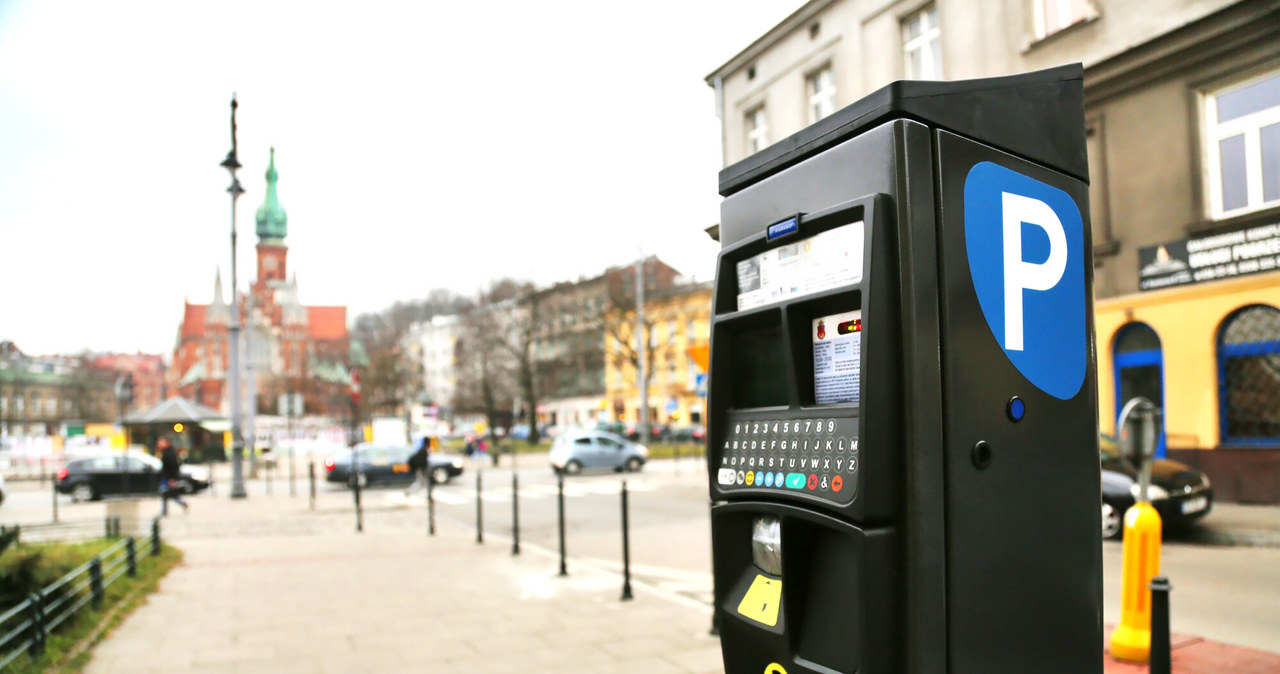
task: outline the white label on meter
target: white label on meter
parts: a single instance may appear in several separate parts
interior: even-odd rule
[[[863,271],[864,225],[862,220],[834,228],[794,243],[774,248],[737,263],[738,297],[738,309],[743,310],[855,283],[861,280]]]
[[[813,345],[815,400],[817,404],[859,402],[861,335],[862,329],[861,310],[818,317],[812,321],[811,336]]]

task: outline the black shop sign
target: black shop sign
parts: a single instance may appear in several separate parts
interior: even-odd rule
[[[1280,223],[1248,226],[1229,231],[1202,235],[1139,249],[1139,286],[1142,291],[1153,290],[1280,270]]]

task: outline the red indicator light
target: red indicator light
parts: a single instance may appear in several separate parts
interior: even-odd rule
[[[848,321],[839,323],[837,327],[837,334],[842,335],[860,332],[862,327],[861,323],[862,323],[861,319],[855,319]]]

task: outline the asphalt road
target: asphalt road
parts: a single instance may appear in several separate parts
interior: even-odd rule
[[[630,491],[632,578],[688,598],[708,603],[711,595],[709,521],[705,474],[702,463],[684,458],[678,466],[670,460],[654,461],[637,474],[591,473],[566,479],[566,541],[569,573],[579,564],[621,570],[620,487],[625,478]],[[1172,631],[1280,653],[1280,549],[1202,546],[1166,540],[1161,565],[1175,587],[1171,597]],[[555,475],[550,471],[545,455],[520,456],[520,538],[523,545],[558,551]],[[505,466],[483,472],[483,510],[486,545],[509,549],[512,518],[511,471]],[[371,520],[371,526],[422,526],[426,500],[421,492],[406,498],[401,488],[369,489],[364,500],[373,517],[380,514],[393,519]],[[9,498],[0,509],[0,523],[50,521],[52,508],[48,484],[11,482]],[[469,465],[465,474],[435,491],[439,522],[475,527],[475,468]],[[1104,542],[1104,621],[1115,624],[1119,618],[1121,543]],[[350,494],[344,487],[320,483],[320,511],[345,520],[352,506]],[[59,503],[60,518],[100,524],[108,506],[103,503],[73,504],[64,496]],[[214,495],[203,494],[194,498],[190,525],[198,525],[200,500],[227,497],[225,467]],[[287,477],[276,477],[271,498],[289,499]],[[248,482],[251,498],[267,497],[264,480]],[[142,504],[144,514],[159,510],[153,498]],[[299,502],[306,503],[306,484],[298,480]]]

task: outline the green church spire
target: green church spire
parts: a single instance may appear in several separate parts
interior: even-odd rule
[[[266,173],[267,187],[265,200],[256,213],[256,231],[260,242],[272,241],[281,244],[287,233],[287,214],[279,202],[277,191],[278,174],[274,164],[274,147],[272,147],[269,165]]]

